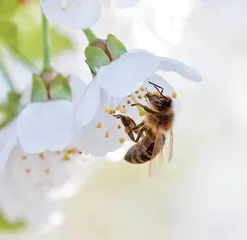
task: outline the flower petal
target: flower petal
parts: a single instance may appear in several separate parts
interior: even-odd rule
[[[73,100],[77,100],[80,99],[80,98],[85,90],[86,87],[85,83],[78,77],[73,75],[69,78],[69,82],[72,92],[72,96]]]
[[[138,3],[140,0],[112,0],[113,3],[116,7],[121,8],[125,8],[130,7]]]
[[[196,70],[185,64],[176,60],[168,58],[160,58],[160,64],[159,69],[161,69],[164,71],[172,71],[176,72],[182,76],[192,81],[199,82],[203,81],[202,77],[201,76]]]
[[[160,60],[154,55],[150,53],[143,50],[135,50],[126,53],[120,58],[112,62],[108,65],[100,68],[95,79],[95,81],[99,82],[101,86],[110,96],[115,97],[124,97],[135,91],[137,89],[142,85],[143,85],[143,81],[153,75],[153,74],[158,68],[160,64]]]
[[[80,99],[79,99],[77,104],[75,108],[75,124],[77,129],[80,129],[82,125],[83,126],[91,122],[94,117],[95,117],[98,107],[100,103],[100,92],[101,92],[99,84],[97,81],[93,80],[94,81],[90,82]]]
[[[76,0],[78,1],[70,0],[40,0],[40,4],[43,11],[48,20],[56,24],[63,25],[73,28],[80,29],[85,29],[90,27],[95,24],[99,17],[101,9],[101,0]]]
[[[14,120],[14,121],[2,129],[1,128],[0,137],[0,173],[4,168],[6,163],[9,157],[9,155],[12,149],[16,144],[17,146],[17,141],[15,133],[16,129],[16,120]]]
[[[54,151],[59,150],[66,148],[69,144],[73,134],[73,105],[71,102],[64,100],[57,101],[52,101],[40,103],[33,103],[26,106],[19,116],[17,123],[17,134],[19,142],[23,149],[28,153],[38,153],[43,151],[48,150]]]

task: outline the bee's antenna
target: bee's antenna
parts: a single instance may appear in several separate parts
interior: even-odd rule
[[[156,84],[149,81],[147,82],[149,83],[154,86],[154,87],[160,94],[161,95],[164,97],[165,97],[163,94],[163,92],[164,88]],[[160,89],[161,89],[161,90],[160,91]]]

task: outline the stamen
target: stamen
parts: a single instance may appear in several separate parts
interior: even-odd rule
[[[140,91],[144,91],[146,89],[144,87],[140,87]]]
[[[67,0],[62,0],[61,9],[61,10],[66,11],[67,9]]]
[[[113,110],[109,109],[108,112],[109,115],[113,114]]]
[[[21,158],[22,160],[26,160],[27,158],[28,157],[23,155]]]
[[[138,99],[142,99],[142,96],[140,95],[138,95]]]
[[[126,113],[127,111],[128,110],[124,107],[123,106],[120,110],[121,113]]]
[[[50,169],[46,168],[45,170],[44,168],[44,173],[47,174],[51,173],[50,172]]]
[[[96,126],[97,128],[101,128],[102,127],[102,123],[100,122],[98,122]]]
[[[118,125],[117,128],[120,129],[121,127],[121,125]]]
[[[39,156],[42,161],[44,158],[44,154],[42,153],[40,153]]]
[[[105,138],[108,138],[109,136],[109,132],[107,130],[105,133]]]
[[[138,89],[136,92],[135,90],[135,94],[138,94],[139,93]]]
[[[116,108],[117,111],[120,110],[121,106],[119,105],[117,105]]]
[[[129,100],[127,100],[127,104],[131,104],[131,101]]]
[[[77,152],[80,154],[82,154],[82,152],[80,151]]]
[[[67,151],[68,154],[72,154],[73,152],[75,154],[79,151],[75,148],[72,148]]]
[[[60,153],[60,151],[56,151],[56,154],[59,155]]]
[[[30,168],[26,168],[25,171],[28,175],[31,171],[31,169]]]
[[[125,140],[124,138],[119,138],[120,143],[122,144],[126,141]]]
[[[177,94],[174,92],[172,92],[172,98],[176,99],[177,98]]]
[[[106,108],[105,106],[104,110],[107,114],[109,110],[107,107]]]
[[[70,159],[68,155],[68,151],[66,150],[64,150],[64,156],[62,160],[67,161],[71,160]]]

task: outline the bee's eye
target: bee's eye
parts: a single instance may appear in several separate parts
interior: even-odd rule
[[[155,101],[155,105],[158,107],[162,107],[163,105],[161,102],[157,101]]]

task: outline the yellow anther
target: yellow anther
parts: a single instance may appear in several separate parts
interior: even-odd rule
[[[140,91],[144,91],[146,89],[144,87],[140,87]]]
[[[119,138],[119,141],[122,145],[125,141],[125,139],[123,138]]]
[[[113,114],[113,110],[109,109],[108,112],[108,114],[111,114],[109,115]]]
[[[109,132],[107,130],[105,133],[105,138],[108,138],[109,136]]]
[[[142,99],[142,96],[140,95],[138,95],[138,99]]]
[[[102,127],[102,123],[100,122],[98,122],[96,126],[97,128],[101,128]]]
[[[177,98],[177,94],[174,92],[172,92],[172,98],[175,98],[173,99]]]
[[[44,158],[44,154],[42,153],[40,153],[39,156],[42,161]]]
[[[136,92],[135,90],[135,94],[138,94],[139,93],[138,89]]]
[[[124,107],[123,106],[120,110],[121,113],[126,113],[127,111],[128,110]]]
[[[28,157],[23,155],[21,158],[22,160],[26,160],[27,158]]]
[[[117,128],[120,129],[121,127],[121,125],[118,125]]]
[[[68,149],[67,152],[69,154],[75,153],[74,154],[78,152],[79,151],[75,148],[70,148],[72,149]]]
[[[117,105],[116,108],[116,110],[120,110],[121,106],[119,105]]]
[[[108,113],[108,111],[109,109],[105,107],[104,110],[104,111]]]
[[[44,173],[47,174],[51,173],[50,172],[50,169],[46,168],[45,170],[44,168]]]

